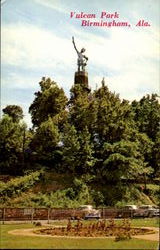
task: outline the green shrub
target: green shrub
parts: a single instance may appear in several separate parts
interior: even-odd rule
[[[0,182],[0,195],[2,198],[5,197],[14,197],[19,194],[26,191],[32,187],[35,183],[39,181],[44,171],[40,170],[39,171],[33,172],[27,175],[20,177],[15,178],[6,183],[2,182]]]
[[[104,204],[104,194],[103,196],[102,192],[94,190],[91,191],[91,196],[96,207],[101,206],[105,205]]]

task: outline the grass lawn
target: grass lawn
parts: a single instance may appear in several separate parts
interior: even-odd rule
[[[16,229],[27,228],[31,228],[34,226],[30,224],[22,224],[20,225],[0,225],[1,227],[0,234],[1,232],[1,237],[0,248],[3,249],[58,249],[133,249],[141,250],[140,249],[148,250],[146,249],[154,250],[158,249],[158,242],[137,239],[133,239],[125,241],[115,242],[114,239],[95,239],[97,238],[89,239],[84,238],[78,239],[74,239],[58,238],[46,238],[27,236],[20,236],[12,235],[8,234],[8,231]]]
[[[159,227],[160,225],[160,220],[157,216],[157,218],[150,218],[136,219],[132,219],[131,221],[131,225],[137,227]]]

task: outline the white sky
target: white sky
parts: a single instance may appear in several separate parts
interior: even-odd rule
[[[160,1],[156,0],[112,0],[89,0],[64,0],[5,0],[2,5],[2,15],[1,32],[2,36],[1,47],[2,73],[1,71],[2,99],[2,108],[9,104],[14,104],[19,105],[23,108],[25,115],[25,120],[29,126],[31,126],[30,117],[27,110],[34,99],[34,92],[39,89],[38,83],[43,75],[51,78],[64,88],[65,92],[69,97],[69,90],[73,84],[74,74],[76,67],[77,56],[72,43],[71,37],[74,35],[78,49],[86,47],[86,54],[89,58],[87,69],[89,76],[89,83],[92,89],[95,89],[96,85],[100,86],[102,78],[105,77],[106,83],[111,90],[120,93],[120,97],[130,100],[139,99],[146,94],[159,93],[160,43],[160,37],[159,33],[160,25]],[[125,27],[112,28],[100,27],[81,27],[81,20],[70,18],[70,11],[96,14],[96,20],[100,20],[99,16],[103,10],[109,13],[119,12],[120,19],[114,21],[127,21],[131,24],[131,28]],[[151,27],[135,27],[139,20],[144,20],[150,23]],[[103,21],[112,21],[110,18]]]

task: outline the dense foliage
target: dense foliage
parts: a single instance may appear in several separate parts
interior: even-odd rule
[[[3,110],[4,114],[8,114],[11,118],[12,116],[12,118],[14,122],[19,121],[23,118],[23,111],[21,107],[16,105],[7,105]]]
[[[20,194],[22,192],[26,191],[30,188],[37,182],[38,182],[43,174],[43,172],[41,169],[40,171],[36,171],[34,172],[21,177],[15,178],[6,183],[2,182],[0,182],[0,196],[3,197],[13,197]]]
[[[144,96],[140,101],[134,101],[130,103],[126,100],[121,100],[118,95],[110,91],[103,81],[100,88],[91,93],[81,84],[75,84],[71,89],[71,96],[69,100],[65,95],[64,90],[58,87],[57,83],[48,78],[43,77],[40,83],[40,91],[35,93],[35,98],[29,109],[32,118],[33,128],[28,130],[25,124],[21,121],[23,114],[21,107],[14,105],[7,106],[3,111],[4,115],[0,122],[0,167],[2,174],[21,175],[26,169],[36,171],[36,163],[43,165],[47,170],[60,173],[68,173],[73,174],[80,179],[87,175],[91,177],[92,181],[85,182],[88,186],[97,181],[103,185],[113,185],[115,191],[112,195],[115,200],[113,201],[109,193],[105,192],[91,190],[92,202],[94,199],[95,204],[111,204],[123,198],[130,183],[145,183],[159,177],[160,171],[160,151],[158,150],[160,145],[160,106],[158,102],[156,94]],[[52,200],[58,199],[66,200],[66,204],[70,204],[69,200],[76,199],[76,194],[74,190],[66,190],[60,194],[58,192],[50,195]]]

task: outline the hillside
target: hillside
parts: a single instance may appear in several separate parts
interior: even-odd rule
[[[92,204],[97,207],[106,206],[122,206],[126,204],[135,204],[139,205],[144,204],[158,204],[159,188],[157,184],[146,184],[146,190],[142,190],[143,184],[129,184],[123,188],[123,186],[118,188],[113,185],[105,184],[101,183],[96,179],[89,180],[88,176],[79,179],[70,174],[59,174],[51,172],[45,171],[37,171],[26,175],[22,177],[15,177],[6,182],[0,182],[0,192],[2,197],[0,207],[31,207],[29,206],[37,207],[77,207],[83,204]]]

